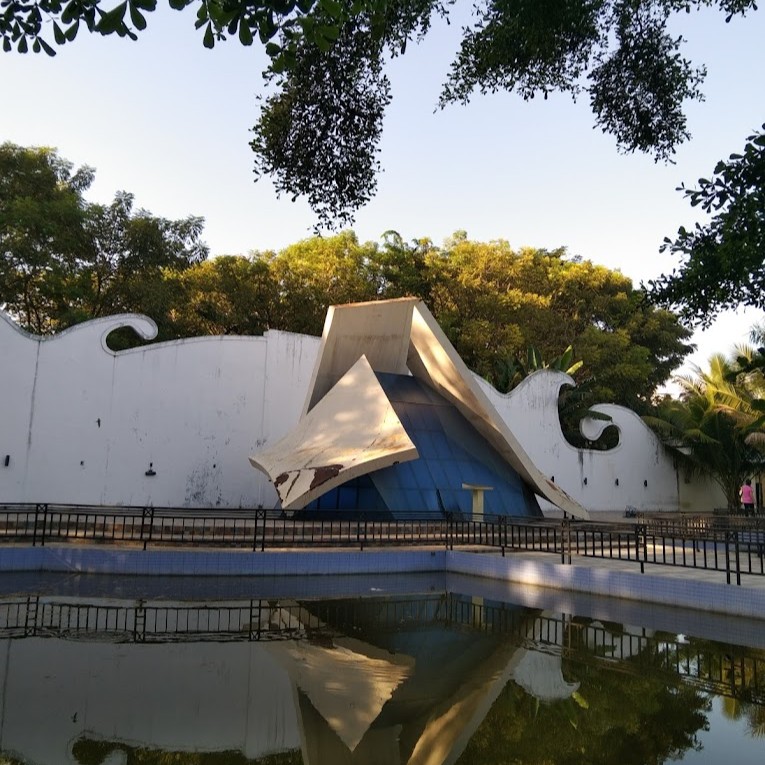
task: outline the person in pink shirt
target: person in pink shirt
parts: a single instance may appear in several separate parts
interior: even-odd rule
[[[746,479],[744,484],[740,490],[740,496],[744,511],[745,516],[754,515],[755,500],[754,491],[750,479]]]

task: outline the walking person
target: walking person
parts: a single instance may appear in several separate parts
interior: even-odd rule
[[[754,495],[754,491],[750,479],[746,479],[744,485],[741,487],[740,492],[741,501],[743,506],[745,516],[754,515],[755,500]]]

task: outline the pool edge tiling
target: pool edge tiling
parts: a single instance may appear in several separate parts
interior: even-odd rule
[[[34,572],[93,573],[112,575],[199,576],[284,576],[365,575],[443,571],[527,585],[761,619],[765,619],[765,577],[744,576],[741,586],[726,584],[724,572],[701,572],[697,570],[652,566],[643,575],[637,570],[622,570],[604,561],[585,559],[566,565],[523,554],[500,555],[438,549],[341,551],[333,550],[247,552],[155,549],[149,551],[108,548],[46,546],[33,548],[5,547],[0,554],[0,573],[30,571]]]

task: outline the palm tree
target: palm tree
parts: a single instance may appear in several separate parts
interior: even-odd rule
[[[593,390],[596,379],[589,377],[578,382],[574,387],[565,386],[561,389],[558,402],[559,416],[563,435],[569,443],[580,448],[606,449],[615,446],[618,441],[618,433],[606,431],[595,445],[587,440],[581,435],[579,428],[580,421],[586,417],[610,422],[612,419],[609,415],[590,409],[594,402]],[[574,361],[574,350],[570,344],[562,354],[548,361],[544,359],[540,351],[534,346],[528,346],[525,363],[518,357],[507,356],[496,360],[494,367],[494,374],[488,379],[499,392],[508,392],[518,386],[523,379],[540,370],[556,370],[572,376],[585,364],[582,360]]]
[[[675,378],[683,390],[680,399],[667,401],[660,405],[658,416],[643,418],[663,439],[692,473],[705,473],[712,477],[723,490],[730,512],[739,508],[739,489],[745,479],[760,470],[765,460],[765,380],[761,370],[746,369],[739,362],[747,356],[747,348],[737,348],[735,359],[729,360],[719,354],[710,359],[708,372],[695,367],[692,375]]]
[[[539,350],[534,346],[528,346],[525,364],[519,357],[508,356],[496,360],[494,372],[489,380],[499,392],[508,392],[514,388],[524,379],[534,372],[544,369],[556,370],[572,376],[581,368],[584,362],[581,360],[573,361],[574,351],[570,344],[562,354],[548,361],[544,360]]]

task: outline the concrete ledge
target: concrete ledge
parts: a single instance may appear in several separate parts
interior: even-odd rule
[[[327,550],[260,552],[156,549],[147,551],[84,547],[36,547],[32,548],[3,548],[0,557],[0,573],[21,572],[51,572],[149,576],[271,576],[376,575],[443,572],[482,577],[498,581],[663,605],[765,620],[765,589],[698,580],[691,571],[684,577],[620,571],[596,566],[566,565],[510,555],[504,558],[497,555],[439,549],[419,549],[348,551]]]
[[[536,561],[510,556],[504,558],[493,556],[454,551],[447,553],[447,571],[548,588],[588,593],[593,595],[639,601],[765,620],[765,590],[705,581],[694,579],[692,571],[684,578],[610,570],[606,568],[591,567]]]
[[[359,574],[383,574],[446,571],[445,550],[409,550],[326,551],[268,551],[264,552],[167,549],[131,550],[108,548],[46,546],[27,548],[3,548],[0,557],[0,573],[21,571],[123,575],[201,576],[309,576]]]

